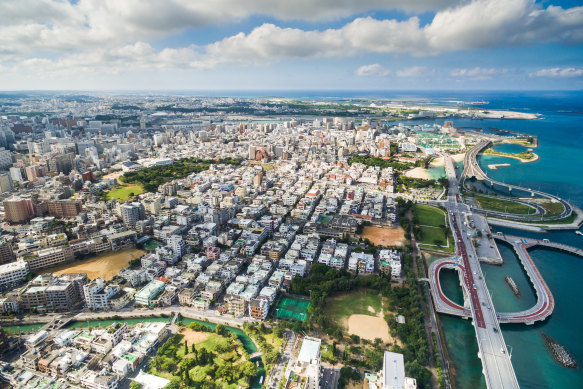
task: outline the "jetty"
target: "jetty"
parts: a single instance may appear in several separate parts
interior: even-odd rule
[[[541,332],[541,335],[545,344],[545,346],[555,361],[565,367],[570,368],[577,368],[577,362],[566,347],[560,344],[554,339],[548,335]]]
[[[520,291],[517,286],[515,282],[510,276],[506,276],[504,279],[507,284],[511,289],[516,296],[520,295]]]

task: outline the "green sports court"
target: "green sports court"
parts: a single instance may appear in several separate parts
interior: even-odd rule
[[[308,309],[311,303],[308,299],[299,297],[283,297],[276,308],[275,315],[276,319],[305,321],[308,316]]]

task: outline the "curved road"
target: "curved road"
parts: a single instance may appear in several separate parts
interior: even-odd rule
[[[547,217],[545,220],[558,220],[568,217],[572,214],[573,210],[572,206],[566,201],[557,196],[552,195],[547,193],[497,181],[487,176],[480,166],[477,161],[477,156],[480,152],[491,144],[491,142],[487,140],[482,140],[467,152],[464,158],[464,169],[461,176],[462,185],[465,185],[465,180],[468,178],[473,176],[479,179],[488,181],[495,184],[513,189],[520,190],[536,194],[549,199],[560,202],[563,206],[563,211],[560,215]],[[540,220],[532,215],[528,216],[491,211],[482,210],[497,216],[515,219],[526,220]],[[480,209],[475,209],[475,211],[483,211]]]

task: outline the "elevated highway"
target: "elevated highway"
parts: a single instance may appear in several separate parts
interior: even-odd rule
[[[499,323],[482,272],[476,252],[469,239],[467,227],[464,222],[465,214],[469,212],[469,208],[461,202],[458,190],[458,182],[451,158],[447,155],[444,160],[449,184],[448,201],[443,204],[447,209],[451,228],[453,232],[457,255],[457,266],[461,276],[461,281],[466,297],[465,307],[461,307],[451,301],[442,300],[451,311],[460,311],[466,317],[471,316],[475,331],[479,351],[478,355],[482,362],[484,377],[488,388],[515,388],[519,387],[502,333],[499,327]],[[438,276],[435,284],[439,287],[434,294],[441,300],[442,294]],[[430,280],[436,277],[430,274]],[[433,290],[436,285],[431,285]]]
[[[563,207],[563,212],[559,215],[545,217],[545,220],[559,220],[570,216],[573,211],[573,207],[566,201],[557,196],[552,195],[544,192],[501,182],[488,177],[479,165],[477,159],[477,155],[492,144],[489,140],[482,140],[466,153],[464,159],[464,169],[461,176],[461,183],[465,186],[465,180],[474,177],[479,180],[487,181],[492,185],[497,185],[506,187],[510,190],[518,190],[526,192],[554,201],[560,202]],[[540,213],[541,209],[539,208],[537,213],[530,215],[522,215],[500,212],[484,210],[479,208],[474,208],[473,211],[483,213],[489,216],[494,216],[510,218],[520,220],[540,220],[542,215]]]

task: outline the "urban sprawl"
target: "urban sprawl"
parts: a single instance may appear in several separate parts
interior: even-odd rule
[[[447,179],[411,175],[417,168],[424,171],[445,154],[458,154],[479,141],[478,135],[455,128],[449,117],[478,115],[460,108],[436,112],[392,106],[188,97],[146,96],[16,96],[0,99],[0,179],[2,230],[0,245],[0,308],[4,325],[18,330],[0,331],[0,352],[4,353],[0,377],[12,386],[27,388],[207,387],[336,388],[351,380],[372,389],[430,387],[427,366],[433,343],[423,357],[418,350],[409,350],[400,327],[415,319],[399,312],[398,290],[418,289],[407,277],[413,270],[409,226],[402,221],[411,203],[447,197]],[[382,311],[393,313],[388,323],[393,340],[355,335],[345,326],[330,334],[320,325],[327,295],[309,285],[328,282],[327,274],[343,278],[347,286],[334,285],[334,291],[374,290],[373,282],[388,286],[375,290],[382,307],[375,317],[387,325]],[[242,329],[258,346],[256,359],[224,327]],[[193,333],[229,340],[223,350],[186,340]],[[437,116],[437,125],[402,125],[398,121]],[[111,319],[104,325],[77,326],[84,321]],[[66,269],[95,265],[94,273]],[[240,358],[220,359],[219,355],[229,350]],[[218,369],[197,376],[201,366]],[[101,267],[96,261],[105,255],[109,262]],[[429,245],[444,246],[448,243],[438,239]],[[200,356],[214,351],[215,360]],[[223,363],[233,371],[227,378]],[[24,326],[39,323],[32,331]]]

